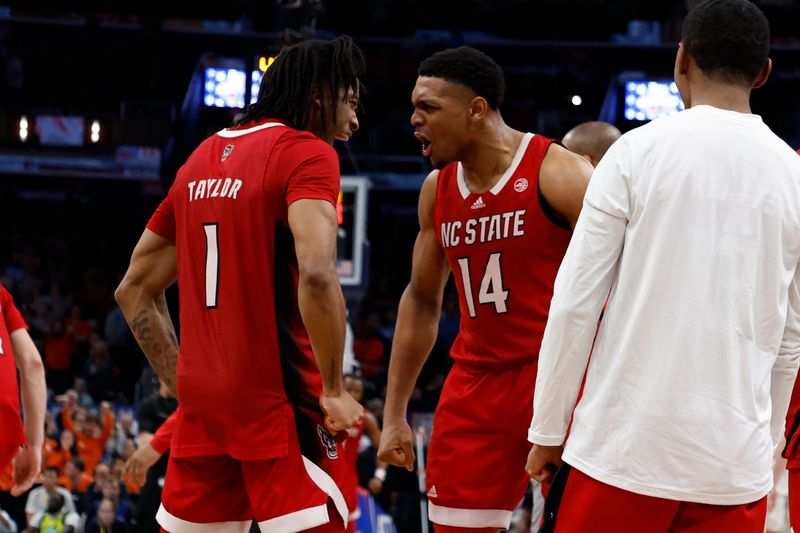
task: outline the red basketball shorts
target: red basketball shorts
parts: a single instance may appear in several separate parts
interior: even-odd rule
[[[553,483],[545,509],[545,523],[541,531],[554,531],[558,533],[579,533],[612,531],[616,533],[673,533],[763,533],[767,508],[766,497],[751,503],[739,505],[715,505],[659,498],[630,492],[598,481],[575,469],[575,468],[560,469],[558,476],[567,476],[563,483]],[[548,509],[551,499],[562,498],[555,513],[554,525]],[[563,494],[556,493],[563,486]]]
[[[527,432],[532,415],[532,402],[536,373],[536,361],[530,361],[505,369],[477,369],[459,362],[454,365],[445,383],[435,415],[432,436],[428,451],[426,483],[431,521],[441,526],[508,529],[512,513],[523,497],[530,480],[524,469],[531,445],[527,440]]]
[[[788,471],[789,479],[789,517],[792,529],[797,532],[800,532],[800,469],[795,469],[793,468]]]
[[[325,433],[320,434],[315,422],[297,412],[298,433],[290,431],[288,455],[277,459],[259,460],[238,460],[226,455],[170,458],[162,496],[162,504],[157,514],[158,523],[169,533],[247,533],[253,520],[257,521],[261,531],[275,533],[301,531],[324,526],[316,531],[343,531],[347,520],[348,510],[339,485],[345,466],[340,445]]]

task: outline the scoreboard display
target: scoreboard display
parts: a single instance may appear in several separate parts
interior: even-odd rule
[[[368,258],[366,234],[367,210],[369,179],[365,177],[346,176],[341,178],[341,188],[337,205],[337,214],[339,222],[337,245],[337,271],[339,275],[340,281],[343,286],[359,286],[364,282],[366,263]]]

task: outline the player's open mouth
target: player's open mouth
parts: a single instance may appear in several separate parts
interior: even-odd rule
[[[414,135],[417,140],[422,143],[422,155],[429,158],[431,150],[431,141],[424,135],[420,133],[415,131]]]

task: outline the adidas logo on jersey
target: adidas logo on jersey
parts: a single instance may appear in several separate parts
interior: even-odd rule
[[[478,209],[486,207],[486,204],[483,202],[482,197],[480,197],[472,204],[471,209]]]
[[[438,495],[435,485],[433,485],[427,493],[427,497],[430,498],[436,498]]]

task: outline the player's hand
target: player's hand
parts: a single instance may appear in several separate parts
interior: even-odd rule
[[[411,428],[405,420],[399,420],[393,421],[386,419],[381,434],[378,456],[378,460],[400,467],[404,467],[409,471],[414,471],[415,455],[413,449],[413,434]]]
[[[547,484],[551,483],[556,471],[562,462],[563,445],[557,446],[542,446],[534,444],[528,456],[525,470],[528,475],[540,483]]]
[[[30,446],[26,447],[21,447],[13,461],[13,479],[14,485],[11,490],[12,496],[17,497],[29,490],[40,473],[42,456],[41,446]]]
[[[123,476],[127,476],[137,484],[141,486],[145,483],[147,471],[160,459],[161,454],[156,451],[148,444],[143,447],[136,450],[126,463],[123,470]]]
[[[337,396],[333,396],[323,392],[320,398],[319,402],[325,418],[325,423],[327,431],[333,435],[340,431],[345,430],[360,422],[364,415],[364,409],[347,391],[343,391]]]

